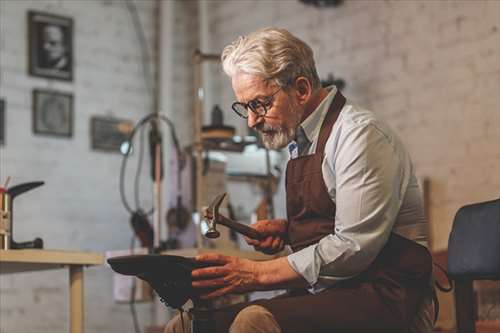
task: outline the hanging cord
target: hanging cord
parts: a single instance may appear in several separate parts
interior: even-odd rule
[[[151,59],[147,42],[143,27],[142,27],[136,5],[133,0],[127,0],[125,4],[129,12],[140,44],[140,48],[142,53],[141,60],[142,58],[142,68],[145,84],[150,97],[153,101],[156,94],[156,88],[154,84],[154,81],[150,62],[147,60]]]
[[[441,291],[446,293],[451,291],[453,288],[453,284],[447,272],[442,266],[435,262],[433,262],[434,266],[435,266],[443,273],[447,280],[449,287],[446,287],[442,285],[437,281],[439,280],[435,280],[435,284],[437,288]]]
[[[126,210],[132,214],[140,209],[149,215],[152,213],[154,208],[147,210],[139,206],[140,199],[137,196],[136,200],[136,205],[134,210],[127,199],[125,191],[125,180],[126,168],[135,135],[150,121],[155,118],[162,120],[168,127],[170,131],[172,141],[177,155],[181,157],[182,153],[176,132],[173,124],[170,119],[163,115],[158,115],[154,113],[146,116],[139,121],[133,129],[128,139],[129,144],[127,150],[124,154],[120,170],[119,185],[121,200]],[[139,165],[142,164],[143,153],[141,153],[143,144],[139,144]],[[136,173],[134,183],[139,185],[138,177],[140,177],[140,173]],[[139,188],[135,188],[135,194],[137,194]]]
[[[135,205],[137,209],[141,210],[140,198],[139,193],[141,176],[142,172],[143,159],[144,155],[145,128],[143,125],[140,129],[139,139],[140,137],[139,145],[139,149],[137,165],[135,177],[134,182],[134,197]],[[151,207],[151,211],[145,213],[146,216],[151,214],[153,210]]]
[[[434,284],[437,288],[439,290],[442,292],[446,293],[450,292],[453,288],[453,284],[447,272],[442,266],[435,262],[433,262],[433,265],[438,268],[443,273],[447,280],[449,287],[446,287],[441,284],[438,280],[434,278]],[[435,309],[434,310],[434,325],[437,321],[439,316],[440,310],[440,304],[435,290],[433,287],[432,294],[432,298],[434,305]]]

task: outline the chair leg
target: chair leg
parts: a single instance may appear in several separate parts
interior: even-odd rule
[[[473,287],[472,280],[455,280],[454,283],[455,307],[457,329],[457,333],[475,333],[475,323],[474,304],[474,300]]]

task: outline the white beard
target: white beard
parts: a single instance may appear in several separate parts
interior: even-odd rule
[[[268,126],[264,125],[264,127],[258,131],[262,141],[264,145],[267,149],[272,149],[276,150],[281,149],[285,147],[295,138],[296,132],[295,127],[286,129],[282,128],[275,128]],[[266,133],[263,131],[272,131],[272,133]]]

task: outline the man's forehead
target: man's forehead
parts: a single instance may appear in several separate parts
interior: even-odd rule
[[[267,96],[272,88],[272,84],[270,84],[268,80],[266,80],[260,76],[250,74],[242,72],[240,72],[232,76],[232,86],[235,94],[237,98],[240,102],[247,102],[256,98],[263,97]]]

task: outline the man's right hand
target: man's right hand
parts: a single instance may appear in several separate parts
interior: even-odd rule
[[[266,254],[274,254],[281,251],[284,247],[286,243],[287,235],[288,221],[283,219],[277,219],[273,220],[260,220],[250,226],[253,228],[264,236],[264,238],[260,240],[254,239],[248,237],[244,237],[247,243],[255,248],[255,250],[260,251]]]

